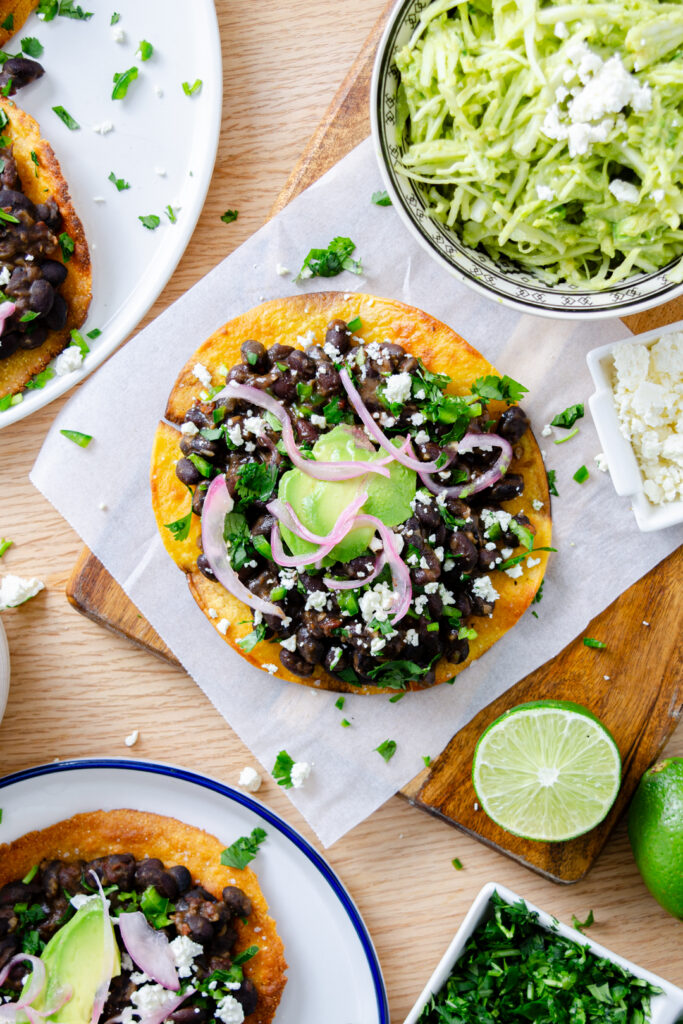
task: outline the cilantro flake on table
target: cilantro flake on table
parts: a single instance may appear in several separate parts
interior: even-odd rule
[[[347,719],[346,718],[342,718],[341,723],[340,723],[343,728],[347,728],[351,726],[351,722]]]
[[[111,171],[108,177],[108,179],[116,188],[119,192],[130,189],[131,187],[130,183],[125,180],[125,179],[117,177],[114,171]]]
[[[335,707],[340,710],[344,709],[345,702],[345,698],[344,696],[340,696],[335,702]],[[0,554],[1,556],[1,551]]]
[[[457,870],[463,870],[463,866],[462,863],[459,858],[455,857],[451,862],[453,867]]]
[[[559,497],[559,493],[557,489],[556,482],[556,470],[547,470],[547,476],[549,492],[551,495]]]
[[[153,214],[151,215],[140,215],[138,218],[144,227],[149,230],[156,230],[162,221],[158,215]]]
[[[171,223],[174,224],[177,222],[177,216],[174,208],[169,204],[165,209],[165,213]]]
[[[121,14],[117,12],[113,12],[111,16],[110,23],[111,27],[119,22],[121,18]]]
[[[228,209],[220,217],[221,221],[227,224],[236,221],[238,218],[239,213],[238,210],[232,209]]]
[[[589,472],[586,466],[582,465],[573,475],[573,478],[577,483],[582,484],[589,478]]]
[[[430,755],[423,755],[422,758],[423,762],[426,767],[430,767],[432,759]]]
[[[63,429],[59,433],[77,445],[83,448],[87,447],[93,439],[92,436],[78,431]]]
[[[51,108],[70,130],[79,130],[81,126],[62,105],[58,105]]]
[[[203,83],[202,79],[196,79],[192,85],[186,81],[182,83],[182,88],[185,95],[189,97],[198,94],[201,90]]]
[[[63,232],[58,236],[58,240],[63,259],[65,263],[69,262],[75,250],[75,244],[73,239],[67,232]]]
[[[353,259],[351,255],[356,248],[355,244],[350,238],[339,236],[333,239],[325,249],[314,248],[309,251],[295,280],[300,281],[316,276],[329,277],[336,276],[345,270],[357,274],[362,273],[361,261]]]
[[[371,200],[374,205],[386,207],[392,205],[392,202],[386,190],[379,190],[372,193]]]
[[[380,754],[383,759],[387,762],[393,757],[396,751],[397,747],[396,741],[389,739],[384,741],[376,748],[373,749]]]
[[[584,417],[584,406],[581,402],[568,407],[550,421],[551,425],[565,429],[571,429],[576,422],[576,420]]]
[[[291,776],[291,772],[295,762],[293,758],[288,754],[286,750],[281,750],[277,755],[272,772],[273,777],[277,782],[277,784],[288,789],[293,787]]]
[[[591,909],[583,922],[579,920],[575,914],[572,914],[572,927],[581,932],[585,929],[593,925],[595,921],[593,910]]]
[[[44,47],[36,37],[29,37],[31,36],[22,38],[21,43],[21,49],[23,53],[32,58],[38,58],[44,53]]]
[[[9,548],[13,545],[13,541],[9,539],[0,538],[0,558],[2,558]]]
[[[221,853],[220,862],[223,866],[227,866],[243,870],[255,857],[261,845],[268,836],[264,829],[258,827],[251,831],[250,836],[243,836],[238,839]]]
[[[93,340],[99,337],[103,333],[99,328],[95,328],[90,331],[86,335],[89,339]]]
[[[153,56],[154,48],[152,44],[146,40],[143,39],[139,44],[137,51],[142,62],[146,62]]]
[[[138,68],[134,66],[120,73],[115,73],[113,77],[114,86],[111,96],[112,100],[120,100],[124,99],[132,82],[138,78]]]

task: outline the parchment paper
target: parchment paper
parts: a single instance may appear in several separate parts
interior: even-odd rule
[[[587,408],[578,436],[557,447],[553,442],[565,432],[541,438],[541,427],[568,405],[587,399],[592,388],[584,357],[592,347],[629,335],[619,320],[581,325],[520,315],[471,291],[440,268],[410,239],[393,209],[373,206],[370,194],[383,186],[368,139],[115,355],[65,407],[53,425],[30,478],[74,528],[121,585],[221,713],[269,771],[280,748],[315,766],[303,789],[287,791],[325,845],[329,845],[371,813],[422,768],[422,755],[436,756],[453,734],[485,705],[563,648],[597,613],[677,546],[683,535],[680,528],[643,536],[637,528],[628,502],[616,497],[609,478],[594,466],[598,443]],[[353,238],[365,275],[307,281],[306,290],[354,290],[395,297],[422,308],[451,325],[495,364],[531,390],[525,404],[550,467],[556,470],[560,497],[553,500],[554,546],[537,620],[528,613],[497,645],[450,684],[408,696],[393,704],[385,697],[347,696],[343,714],[353,725],[342,729],[334,695],[278,680],[249,666],[224,643],[190,596],[184,578],[164,552],[151,512],[148,480],[150,445],[176,375],[192,351],[223,322],[265,299],[298,293],[303,287],[292,280],[310,247],[324,247],[337,234]],[[61,428],[83,431],[95,439],[82,450],[58,434]],[[373,749],[389,737],[397,742],[397,753],[388,764]],[[599,652],[586,650],[586,672],[604,674]],[[571,476],[583,463],[590,469],[590,480],[579,486]],[[290,268],[292,275],[278,276],[277,264]]]

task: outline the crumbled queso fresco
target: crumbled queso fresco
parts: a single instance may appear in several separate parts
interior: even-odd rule
[[[676,332],[659,338],[652,345],[625,343],[614,346],[612,387],[621,431],[624,437],[631,443],[644,479],[643,489],[648,500],[655,505],[683,498],[683,332]]]

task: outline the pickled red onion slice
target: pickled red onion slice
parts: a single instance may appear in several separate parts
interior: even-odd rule
[[[368,498],[367,492],[363,492],[353,499],[340,516],[331,532],[326,537],[312,533],[300,521],[289,503],[276,500],[269,503],[266,507],[277,519],[271,530],[271,548],[273,559],[276,563],[285,567],[297,567],[313,564],[330,554],[332,550],[350,531],[355,524],[355,518],[359,510]],[[279,521],[301,539],[320,545],[317,551],[291,557],[285,554],[280,534]]]
[[[380,573],[385,564],[386,560],[383,551],[376,556],[374,568],[368,576],[351,580],[339,580],[328,578],[323,579],[325,583],[331,590],[343,590],[356,589],[373,581]]]
[[[377,517],[366,514],[361,514],[354,520],[354,526],[370,525],[375,527],[379,533],[383,544],[383,552],[385,561],[390,567],[394,585],[396,600],[391,621],[393,626],[405,616],[409,608],[412,597],[412,586],[409,568],[401,558],[395,544],[395,539],[391,530]]]
[[[457,444],[457,453],[461,454],[479,448],[485,450],[500,448],[502,452],[495,464],[474,480],[464,485],[446,486],[438,483],[433,477],[428,470],[418,470],[418,475],[425,487],[435,494],[443,494],[447,497],[464,498],[481,491],[497,482],[505,473],[509,467],[513,456],[512,446],[506,439],[497,434],[479,433],[472,432],[465,435]]]
[[[169,941],[163,930],[156,930],[148,922],[143,912],[134,912],[121,914],[118,919],[119,931],[123,942],[132,959],[138,968],[166,989],[176,991],[180,988],[180,983]]]

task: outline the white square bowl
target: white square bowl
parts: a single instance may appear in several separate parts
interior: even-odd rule
[[[683,500],[654,505],[646,497],[643,488],[643,477],[631,444],[621,433],[611,383],[613,365],[612,350],[620,341],[591,350],[587,355],[587,364],[597,390],[589,399],[589,406],[603,450],[606,456],[611,479],[618,495],[630,497],[637,524],[641,531],[648,532],[673,526],[683,521]],[[629,344],[649,344],[668,334],[683,331],[683,320],[643,334],[625,337],[622,342]]]
[[[683,990],[605,948],[576,930],[558,922],[548,914],[525,900],[528,909],[538,914],[538,925],[581,945],[588,946],[596,956],[608,959],[633,975],[646,981],[662,990],[661,994],[652,998],[650,1024],[676,1024],[683,1013]],[[404,1024],[415,1024],[432,996],[443,987],[466,944],[476,929],[492,915],[491,896],[496,892],[508,904],[518,903],[522,898],[504,886],[488,882],[478,894],[446,952],[405,1020]]]

